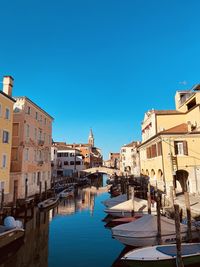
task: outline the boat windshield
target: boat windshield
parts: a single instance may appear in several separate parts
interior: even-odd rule
[[[181,250],[181,254],[184,255],[188,255],[200,253],[200,244],[182,244]],[[177,251],[176,250],[176,245],[172,245],[174,246],[160,246],[159,248],[159,246],[155,249],[158,250],[160,252],[170,256],[176,256]]]

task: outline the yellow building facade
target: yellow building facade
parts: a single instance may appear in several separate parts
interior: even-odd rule
[[[139,148],[141,172],[144,175],[149,177],[151,184],[156,185],[157,183],[158,188],[169,194],[170,186],[174,186],[178,192],[186,190],[192,193],[200,193],[200,154],[199,150],[200,146],[200,94],[199,87],[197,86],[190,90],[184,91],[178,91],[175,96],[176,110],[151,110],[146,113],[142,125],[142,143]]]
[[[3,188],[6,195],[7,194],[9,193],[10,177],[10,169],[11,157],[12,135],[13,111],[13,106],[15,101],[12,97],[13,78],[10,76],[5,76],[3,80],[3,89],[0,93],[0,192]]]

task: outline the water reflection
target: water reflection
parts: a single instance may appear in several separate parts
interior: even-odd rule
[[[95,253],[90,254],[90,252],[84,253],[85,261],[82,265],[79,265],[79,262],[71,264],[69,254],[73,255],[77,253],[77,248],[85,252],[86,246],[92,245],[91,252],[94,246],[100,249],[110,242],[116,242],[110,238],[110,233],[105,233],[105,232],[102,222],[104,215],[101,201],[108,197],[107,191],[107,187],[103,187],[103,178],[94,179],[89,187],[81,188],[77,188],[74,195],[60,202],[59,206],[47,212],[40,212],[36,207],[32,214],[32,218],[25,224],[25,235],[23,239],[16,241],[10,246],[0,251],[0,267],[32,267],[63,266],[88,266],[94,259],[96,262],[96,257]],[[68,257],[62,259],[59,265],[60,257],[57,256],[56,252],[64,253],[61,255],[66,255],[64,243],[68,248]],[[106,266],[111,266],[114,257],[111,253],[108,258],[110,264]],[[66,234],[59,234],[58,228],[60,230],[62,226]],[[118,252],[122,246],[118,243],[116,246]],[[105,240],[99,240],[99,236],[103,237],[105,234]],[[75,244],[75,248],[73,251],[73,242]],[[50,225],[52,225],[51,232],[50,229]],[[62,242],[57,244],[56,241]],[[115,246],[113,251],[115,254]],[[70,237],[70,232],[73,233]],[[84,226],[83,230],[80,229]],[[69,241],[69,247],[67,244]]]
[[[27,222],[25,226],[26,228],[24,239],[15,241],[12,245],[5,248],[1,250],[0,259],[0,267],[20,267],[24,266],[35,267],[48,267],[48,246],[49,224],[48,213],[41,213],[35,208],[32,219]]]

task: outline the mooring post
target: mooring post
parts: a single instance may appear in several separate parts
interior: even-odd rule
[[[147,200],[148,206],[148,214],[151,214],[151,198],[150,185],[150,181],[148,184]]]
[[[1,212],[3,212],[4,202],[4,187],[1,191]]]
[[[47,181],[45,179],[45,199],[47,199]]]
[[[42,182],[40,180],[39,185],[39,197],[41,201],[42,198]]]
[[[173,186],[170,186],[170,203],[174,210],[174,191]]]
[[[157,202],[157,206],[156,204],[157,212],[157,234],[158,244],[160,245],[162,244],[161,235],[161,212],[160,214],[161,206],[161,195],[158,191],[156,196]]]
[[[129,193],[129,185],[127,177],[126,179],[126,188],[127,200],[131,199],[130,198]]]
[[[134,216],[135,210],[135,195],[134,186],[132,186],[131,189],[132,205],[132,216]]]
[[[189,242],[193,241],[192,240],[192,236],[191,223],[191,210],[190,203],[189,194],[188,192],[184,192],[185,202],[186,207],[187,219],[187,235],[188,235],[187,237]]]
[[[17,196],[17,187],[15,182],[14,181],[14,186],[13,199],[13,208],[16,208]]]
[[[179,207],[180,206],[176,204],[174,205],[175,217],[175,222],[176,238],[176,247],[177,251],[176,264],[177,267],[184,267],[182,259],[181,250],[181,239],[180,222]]]
[[[26,177],[25,182],[25,201],[27,199],[28,193],[28,179]]]

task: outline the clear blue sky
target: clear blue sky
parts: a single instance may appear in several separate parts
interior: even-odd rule
[[[53,127],[53,139],[58,140],[64,140],[68,142],[87,142],[90,126],[94,131],[96,145],[101,148],[106,159],[109,151],[117,152],[122,145],[136,139],[141,139],[141,123],[145,111],[152,108],[157,109],[174,109],[174,95],[176,90],[189,88],[200,81],[200,23],[199,19],[200,1],[196,0],[105,0],[30,0],[6,1],[0,0],[0,78],[4,75],[11,75],[15,78],[14,96],[26,95],[52,115],[55,119]],[[187,81],[187,85],[180,84],[184,81]]]

